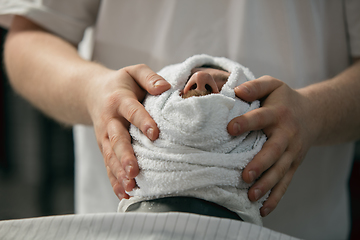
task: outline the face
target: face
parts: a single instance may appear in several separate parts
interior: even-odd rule
[[[220,69],[204,67],[198,67],[200,68],[195,68],[191,71],[191,75],[189,79],[181,93],[182,97],[186,98],[194,96],[204,96],[213,93],[219,93],[230,75],[230,73],[226,71]]]

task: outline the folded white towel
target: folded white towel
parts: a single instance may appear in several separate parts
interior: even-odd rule
[[[227,125],[232,119],[260,106],[258,100],[250,103],[241,100],[235,96],[234,88],[244,82],[254,79],[253,74],[244,66],[225,58],[212,57],[207,55],[196,55],[179,64],[171,65],[164,68],[158,73],[172,85],[171,89],[158,96],[147,96],[144,105],[146,109],[156,122],[160,130],[159,139],[153,142],[148,139],[139,129],[131,124],[130,131],[133,141],[133,147],[141,170],[136,179],[138,188],[128,193],[133,197],[128,200],[122,200],[119,205],[119,211],[125,211],[130,204],[138,201],[165,196],[191,196],[196,197],[219,204],[237,213],[246,221],[262,225],[259,209],[263,200],[253,203],[248,200],[247,191],[251,185],[243,182],[241,175],[244,168],[260,150],[267,137],[260,131],[248,132],[236,137],[229,135]],[[216,65],[231,73],[219,94],[212,94],[200,97],[191,97],[183,100],[180,94],[191,74],[191,70],[202,65]]]

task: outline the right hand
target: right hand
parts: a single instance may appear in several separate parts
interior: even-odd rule
[[[248,192],[249,200],[253,202],[258,200],[271,190],[271,192],[260,210],[261,215],[264,217],[274,210],[284,195],[295,173],[305,156],[310,147],[315,143],[319,133],[319,118],[315,117],[316,106],[308,95],[304,93],[304,89],[296,90],[293,89],[283,82],[270,76],[262,76],[261,78],[246,82],[235,88],[236,96],[247,102],[251,102],[257,100],[261,100],[261,107],[253,110],[233,119],[228,126],[229,133],[235,136],[240,135],[246,132],[257,130],[261,130],[267,135],[267,140],[260,151],[249,163],[243,171],[242,176],[243,180],[248,183],[254,183]]]
[[[131,138],[128,130],[130,123],[134,124],[138,128],[151,140],[157,139],[159,135],[159,130],[155,122],[140,102],[143,100],[147,92],[153,95],[158,95],[170,88],[170,84],[144,64],[140,64],[123,68],[117,71],[106,72],[104,76],[95,78],[94,84],[88,86],[87,106],[93,123],[98,144],[102,153],[110,182],[115,193],[119,199],[125,198],[129,198],[125,191],[131,191],[136,185],[134,178],[139,174],[139,168],[137,162],[131,143]]]

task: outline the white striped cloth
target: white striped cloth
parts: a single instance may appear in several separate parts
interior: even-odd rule
[[[296,240],[296,238],[250,223],[227,219],[186,213],[168,212],[170,213],[104,213],[94,214],[72,215],[55,216],[25,219],[4,221],[0,221],[0,240],[42,240],[46,239],[57,240],[70,240],[74,239],[79,240],[93,240],[97,239],[106,240],[131,240],[135,239],[139,240],[160,239],[172,240],[185,239],[230,240],[248,240],[252,239],[267,240]]]

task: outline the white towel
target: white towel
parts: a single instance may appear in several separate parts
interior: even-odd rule
[[[260,150],[267,137],[260,131],[248,132],[236,137],[229,135],[227,125],[232,119],[260,106],[259,101],[249,103],[241,100],[235,96],[234,87],[255,78],[247,68],[235,62],[225,58],[212,57],[207,55],[196,55],[189,58],[182,63],[168,66],[164,68],[158,73],[171,84],[171,89],[158,96],[147,96],[144,103],[146,109],[156,122],[160,130],[159,138],[152,143],[139,129],[131,124],[130,131],[133,141],[133,147],[141,170],[136,179],[138,188],[128,193],[132,198],[120,202],[118,211],[125,211],[130,204],[146,199],[151,199],[166,196],[192,196],[219,204],[237,213],[244,220],[255,224],[262,225],[261,217],[259,212],[263,199],[254,203],[250,202],[247,195],[248,190],[251,185],[244,182],[241,177],[242,171],[247,164]],[[216,65],[231,73],[219,94],[214,94],[198,97],[182,98],[180,94],[191,74],[191,70],[202,65]]]

